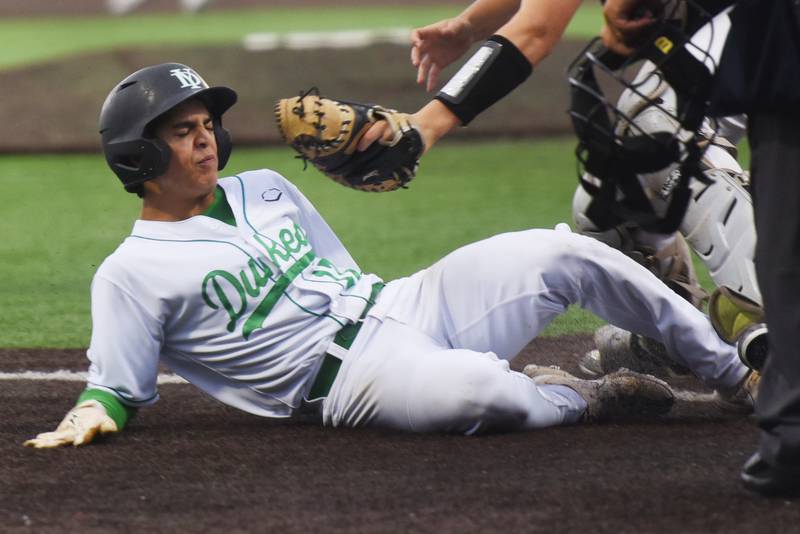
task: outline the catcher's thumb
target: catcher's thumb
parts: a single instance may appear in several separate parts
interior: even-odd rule
[[[386,144],[390,143],[394,139],[395,134],[389,124],[386,120],[379,120],[370,126],[362,136],[357,146],[357,151],[365,151],[376,142],[380,142]]]

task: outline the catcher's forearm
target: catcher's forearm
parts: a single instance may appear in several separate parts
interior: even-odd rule
[[[567,26],[580,5],[581,0],[523,0],[517,13],[504,25],[496,32],[514,44],[534,67],[550,54],[555,45],[559,42]]]
[[[434,97],[447,107],[459,120],[465,126],[481,113],[503,98],[529,77],[532,72],[532,65],[516,46],[506,38],[500,35],[494,35],[486,41],[445,85]]]
[[[520,0],[476,0],[465,9],[457,18],[462,20],[471,30],[472,43],[484,40],[493,34],[502,26],[507,23],[520,7]]]

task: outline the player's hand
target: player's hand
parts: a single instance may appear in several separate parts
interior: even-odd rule
[[[601,33],[602,41],[610,50],[623,55],[629,55],[641,44],[643,39],[647,37],[649,28],[655,23],[662,14],[663,6],[660,0],[607,0],[603,8],[605,23]]]
[[[108,416],[104,407],[97,400],[86,400],[78,405],[68,412],[55,431],[42,433],[31,439],[24,442],[25,446],[36,448],[53,448],[68,445],[78,446],[90,443],[98,433],[103,434],[118,432],[117,424]]]
[[[424,86],[428,92],[438,85],[440,72],[448,65],[463,55],[470,47],[473,42],[473,32],[470,24],[459,18],[452,18],[443,20],[427,26],[413,30],[411,36],[411,62],[417,69],[417,83]]]
[[[423,154],[427,152],[438,140],[459,124],[459,119],[445,106],[435,98],[411,116],[411,120],[419,132],[423,143]],[[364,151],[375,142],[381,142],[385,144],[391,144],[394,135],[390,126],[383,120],[375,123],[367,130],[360,140],[356,150]]]

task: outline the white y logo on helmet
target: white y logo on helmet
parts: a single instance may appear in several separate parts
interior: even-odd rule
[[[198,89],[206,87],[208,86],[205,82],[196,72],[189,68],[179,68],[170,70],[170,75],[175,77],[181,82],[181,88],[187,88]]]

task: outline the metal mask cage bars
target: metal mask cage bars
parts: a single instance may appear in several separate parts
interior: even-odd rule
[[[632,221],[651,231],[670,232],[678,228],[689,199],[689,181],[691,177],[707,182],[698,164],[711,139],[700,132],[704,117],[711,80],[709,61],[713,70],[715,61],[706,46],[685,34],[675,20],[662,23],[653,33],[654,39],[627,58],[612,53],[597,39],[593,40],[570,65],[568,71],[571,99],[570,114],[579,142],[576,152],[579,180],[594,200],[587,214],[599,227],[608,228],[625,221]],[[678,167],[680,177],[663,215],[658,214],[645,193],[636,175],[660,170],[671,165]],[[617,84],[641,101],[633,113],[626,113],[608,97],[598,82],[597,73]],[[647,132],[636,123],[635,115],[648,108],[653,108],[675,122],[673,131]],[[675,92],[675,109],[670,109],[660,97],[664,90],[654,95],[644,89],[653,85],[654,78],[656,87],[665,81]],[[600,185],[584,180],[584,170],[598,179]],[[635,68],[638,77],[631,81],[624,76]],[[642,67],[648,61],[654,66],[641,77]],[[705,37],[714,37],[712,26]],[[711,20],[706,13],[702,20]]]

